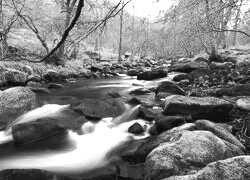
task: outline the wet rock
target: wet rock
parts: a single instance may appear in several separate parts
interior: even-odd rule
[[[128,132],[134,134],[139,135],[137,134],[142,134],[144,132],[144,128],[138,123],[134,123],[133,125],[129,127]]]
[[[185,124],[185,125],[177,127],[171,130],[163,132],[163,133],[156,136],[152,136],[147,138],[134,141],[133,141],[127,145],[126,149],[121,153],[121,157],[124,161],[129,163],[131,164],[135,164],[144,163],[146,160],[147,155],[155,148],[159,146],[160,144],[165,142],[169,142],[174,135],[179,134],[180,134],[181,131],[188,130],[194,130],[195,125],[193,124]]]
[[[152,109],[143,107],[144,106],[140,106],[139,109],[140,112],[139,113],[138,117],[139,117],[146,120],[151,121],[155,118],[155,113]]]
[[[12,135],[15,143],[20,144],[24,144],[34,142],[43,139],[47,138],[57,133],[65,131],[64,130],[64,129],[58,126],[53,120],[47,119],[44,119],[40,120],[24,123],[19,124],[15,124],[12,128]]]
[[[191,119],[191,117],[177,116],[168,116],[160,115],[160,114],[153,120],[155,120],[155,124],[157,132],[160,133],[173,128],[179,126],[183,124],[187,121],[192,121],[192,120],[188,120],[189,117]]]
[[[190,85],[190,81],[187,79],[183,79],[185,80],[181,80],[181,81],[177,83],[178,86],[182,88],[188,87]]]
[[[36,88],[41,88],[42,86],[42,84],[38,82],[30,81],[26,84],[27,87]]]
[[[108,92],[108,95],[113,98],[118,98],[122,96],[117,92],[113,91],[109,91],[111,92]]]
[[[73,104],[71,104],[71,108],[76,111],[81,113],[88,118],[94,120],[98,120],[102,118],[109,117],[115,117],[121,115],[125,109],[125,106],[123,102],[118,99],[85,99]]]
[[[170,67],[172,71],[182,72],[184,73],[188,73],[198,69],[206,69],[208,68],[208,64],[206,59],[202,58],[198,58],[194,60],[192,59],[187,59],[177,62],[177,63]]]
[[[232,104],[227,101],[213,97],[189,97],[177,95],[173,95],[166,98],[165,101],[163,114],[166,115],[191,115],[193,119],[193,120],[202,119],[206,119],[214,121],[221,121],[226,114],[232,110],[233,106]]]
[[[187,172],[201,168],[212,162],[237,156],[243,155],[243,151],[232,152],[230,148],[219,138],[212,133],[207,131],[184,131],[180,133],[173,136],[172,137],[170,142],[163,143],[158,147],[153,150],[147,157],[145,167],[146,165],[146,177],[153,180],[160,179],[168,177],[175,175],[179,175],[184,174]]]
[[[5,73],[5,79],[8,85],[12,85],[17,86],[19,85],[24,86],[26,84],[27,78],[27,74],[24,73],[20,71],[12,69],[8,69]]]
[[[48,81],[55,82],[62,82],[66,80],[56,71],[50,69],[48,70],[47,71],[45,75],[44,74],[44,79]]]
[[[250,97],[247,97],[239,99],[236,101],[236,104],[238,108],[243,110],[250,111]]]
[[[177,81],[178,82],[182,80],[188,79],[188,74],[179,74],[175,76],[174,75],[173,81]]]
[[[0,180],[8,180],[6,179],[13,180],[50,180],[76,180],[75,178],[71,178],[59,175],[57,175],[51,172],[43,170],[37,169],[10,169],[6,170],[0,171]]]
[[[142,103],[138,98],[134,97],[133,97],[127,101],[127,103],[133,105],[137,105],[142,104]]]
[[[167,71],[163,69],[153,69],[155,70],[147,71],[143,72],[138,74],[137,77],[138,80],[150,80],[166,77],[167,75]]]
[[[140,71],[136,69],[132,69],[128,71],[127,70],[127,75],[132,76],[136,76],[142,71]]]
[[[14,87],[0,92],[0,123],[6,125],[10,123],[19,116],[24,113],[36,107],[37,103],[36,95],[27,87]]]
[[[140,88],[132,90],[129,94],[134,95],[142,95],[149,94],[153,93],[149,90],[145,88]]]
[[[157,100],[162,100],[169,96],[173,95],[172,94],[165,92],[160,92],[156,94],[155,97]]]
[[[63,88],[63,85],[55,83],[49,83],[48,85],[48,89],[59,89]]]
[[[163,81],[165,82],[161,82],[159,86],[157,87],[155,92],[156,94],[156,95],[161,92],[166,93],[172,94],[185,95],[185,91],[177,85],[175,83],[168,81]]]
[[[198,171],[197,173],[188,175],[178,176],[173,176],[162,180],[213,180],[219,180],[217,179],[224,180],[245,180],[250,179],[250,156],[237,156],[239,157],[235,157],[211,163],[204,168]]]
[[[207,120],[199,120],[195,122],[194,122],[198,130],[204,130],[212,132],[214,134],[221,139],[230,143],[234,145],[243,151],[245,150],[245,148],[243,144],[234,136],[220,125],[217,125],[217,124]]]
[[[33,75],[29,75],[27,79],[27,82],[32,81],[37,82],[41,82],[42,81],[42,77],[40,75],[36,74],[31,74]]]
[[[31,90],[36,93],[40,93],[47,94],[51,93],[51,91],[49,89],[41,87],[30,87]]]
[[[238,84],[240,85],[236,85],[232,87],[226,88],[222,88],[217,90],[216,93],[217,96],[250,96],[250,84]]]

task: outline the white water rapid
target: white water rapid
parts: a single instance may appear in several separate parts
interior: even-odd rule
[[[0,158],[0,170],[6,169],[27,168],[35,168],[47,170],[60,173],[69,172],[85,172],[107,165],[113,159],[118,158],[119,150],[125,143],[135,139],[148,137],[147,130],[144,135],[138,136],[133,135],[127,132],[128,128],[134,123],[137,122],[147,129],[152,125],[142,120],[133,120],[135,112],[138,111],[138,106],[133,108],[129,107],[122,115],[113,119],[111,118],[106,118],[97,123],[87,122],[82,127],[83,136],[72,131],[68,131],[67,141],[74,145],[63,151],[52,151],[30,152]],[[29,112],[18,118],[13,124],[33,121],[42,117],[52,117],[54,116],[61,117],[65,109],[69,105],[53,105],[49,104]],[[12,140],[10,127],[7,133],[0,132],[0,144]]]

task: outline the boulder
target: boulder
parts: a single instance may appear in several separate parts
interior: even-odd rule
[[[182,132],[173,136],[172,137],[170,142],[163,143],[152,151],[147,157],[145,166],[146,172],[146,177],[152,180],[156,180],[168,177],[175,175],[179,175],[184,174],[187,172],[201,168],[212,162],[229,158],[236,156],[239,156],[244,154],[241,150],[233,151],[219,138],[212,133],[207,131],[182,131]]]
[[[136,134],[142,134],[144,132],[144,128],[138,123],[134,123],[133,125],[128,128],[128,132],[134,134],[138,135]]]
[[[154,119],[157,132],[160,133],[164,131],[168,130],[181,125],[185,123],[187,121],[193,121],[188,119],[191,119],[191,117],[177,116],[166,116],[159,114],[158,114],[155,119]]]
[[[118,99],[84,99],[80,101],[73,104],[71,104],[71,107],[74,111],[79,112],[89,119],[96,120],[107,117],[116,117],[120,115],[124,112],[125,108],[125,104],[121,101]]]
[[[30,143],[43,139],[47,138],[57,133],[65,131],[64,130],[64,129],[58,126],[53,120],[47,119],[43,119],[39,120],[30,122],[17,124],[13,125],[12,130],[12,135],[15,143],[19,144],[23,144]]]
[[[140,106],[139,109],[139,113],[138,117],[139,117],[146,120],[151,121],[155,118],[155,111],[154,113],[153,109],[144,107],[145,106]]]
[[[173,95],[166,98],[165,101],[163,114],[166,115],[191,115],[193,119],[193,120],[202,119],[206,119],[214,121],[219,121],[223,119],[223,117],[232,110],[233,106],[230,102],[218,98],[212,97],[189,97],[177,95]]]
[[[208,68],[208,64],[206,59],[202,58],[198,58],[194,60],[192,59],[186,59],[179,62],[178,62],[172,66],[170,67],[172,71],[175,71],[179,72],[188,73],[198,69],[206,69]]]
[[[166,93],[172,94],[185,95],[185,91],[177,85],[175,83],[168,81],[163,81],[165,82],[161,82],[159,86],[157,87],[155,92],[156,94],[156,95],[161,92]]]
[[[150,71],[146,71],[138,74],[137,77],[138,80],[152,80],[165,77],[167,76],[167,71],[163,69],[154,69]]]
[[[143,70],[134,69],[130,69],[132,70],[128,70],[127,73],[128,76],[136,76]]]
[[[5,79],[8,85],[12,85],[16,86],[21,85],[21,86],[25,85],[28,78],[26,77],[28,77],[27,74],[24,73],[20,71],[12,69],[7,69],[7,71],[5,73]]]
[[[121,153],[121,157],[124,161],[129,163],[131,164],[135,164],[144,163],[146,160],[147,155],[155,148],[159,146],[160,144],[165,142],[169,142],[173,136],[185,130],[193,130],[195,129],[195,125],[191,123],[189,124],[185,124],[181,126],[171,129],[173,130],[166,131],[161,134],[155,136],[151,136],[147,138],[143,139],[135,140],[137,141],[132,141],[127,145],[125,150]]]
[[[176,84],[180,87],[183,88],[190,86],[188,85],[190,85],[190,81],[187,79],[185,79],[180,81]]]
[[[38,82],[30,81],[26,84],[27,87],[34,88],[41,88],[42,86],[42,84]]]
[[[179,82],[179,81],[183,80],[188,79],[188,74],[178,74],[174,76],[173,81]]]
[[[30,81],[38,82],[41,82],[42,81],[42,77],[40,75],[36,74],[31,74],[33,75],[29,75],[27,79],[28,83]]]
[[[173,176],[162,180],[245,180],[250,179],[250,156],[237,156],[239,157],[235,157],[223,160],[218,161],[211,163],[204,168],[198,171],[197,173],[189,175],[177,176]]]
[[[243,151],[245,150],[245,148],[243,144],[233,135],[228,131],[225,129],[219,124],[217,126],[217,124],[207,120],[198,120],[194,122],[198,130],[203,130],[212,132],[214,134],[221,139],[230,143],[233,145],[234,145]]]
[[[48,85],[48,89],[59,89],[63,88],[63,85],[56,83],[49,83]]]
[[[13,87],[0,92],[0,123],[6,125],[10,123],[19,116],[24,113],[36,107],[37,103],[36,95],[27,87]]]
[[[48,81],[55,82],[60,82],[65,81],[62,77],[57,71],[49,69],[49,71],[48,69],[45,75],[44,74],[44,79]]]
[[[239,99],[236,101],[236,104],[238,108],[243,110],[250,111],[250,97],[247,97]]]

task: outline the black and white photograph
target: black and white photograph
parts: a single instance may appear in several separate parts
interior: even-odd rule
[[[0,180],[250,180],[250,0],[0,0]]]

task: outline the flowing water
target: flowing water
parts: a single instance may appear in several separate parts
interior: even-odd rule
[[[64,84],[64,88],[60,90],[56,90],[50,94],[38,94],[40,107],[25,114],[16,119],[7,129],[5,132],[0,132],[0,170],[6,169],[25,168],[37,168],[65,174],[70,173],[80,173],[87,172],[96,168],[105,166],[113,160],[119,157],[119,149],[134,139],[146,138],[148,135],[147,131],[143,135],[137,136],[131,134],[127,132],[128,128],[135,122],[139,123],[148,130],[151,125],[147,122],[139,119],[134,119],[134,112],[138,110],[138,106],[134,106],[127,105],[122,115],[114,118],[105,118],[97,123],[87,122],[81,128],[81,134],[69,130],[67,133],[59,134],[44,140],[34,143],[23,145],[15,145],[12,140],[11,127],[14,124],[32,121],[43,117],[72,118],[70,114],[65,113],[65,109],[69,109],[69,104],[84,98],[110,98],[108,93],[113,91],[117,92],[123,96],[129,96],[128,92],[139,87],[155,87],[160,81],[167,80],[163,78],[156,81],[139,81],[133,78],[127,77],[121,77],[110,79],[82,80]],[[151,101],[154,99],[152,94],[152,99],[148,99]]]

